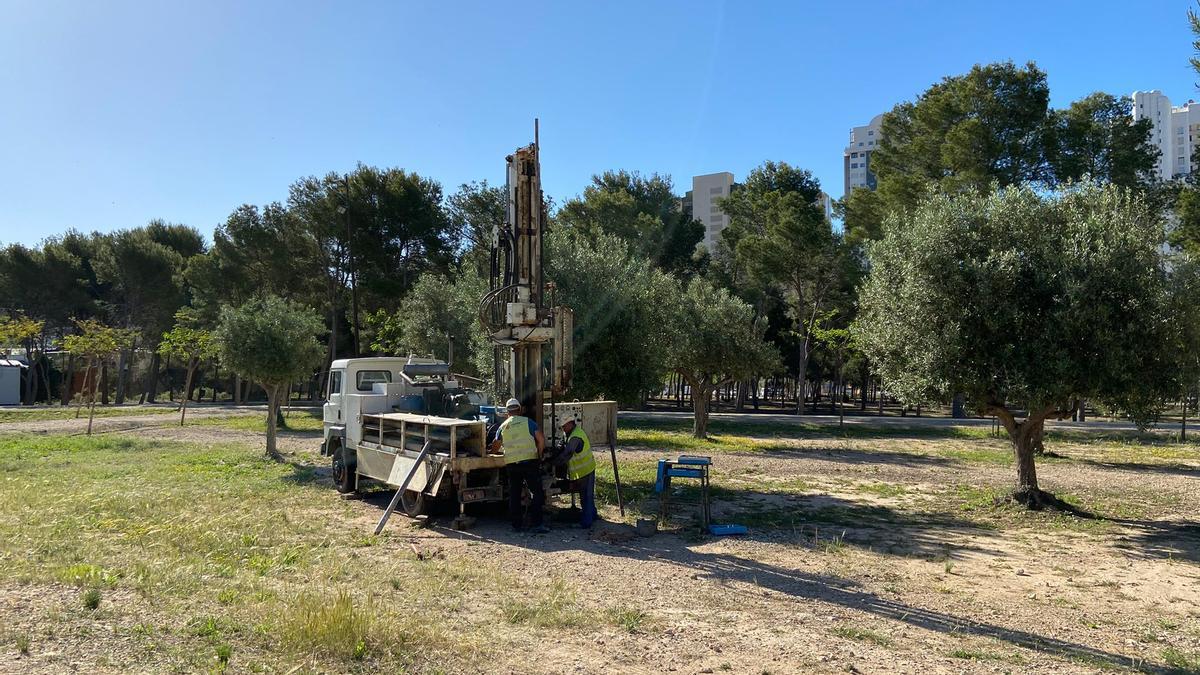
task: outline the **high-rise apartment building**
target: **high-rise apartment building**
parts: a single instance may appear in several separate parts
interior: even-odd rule
[[[1184,106],[1172,107],[1170,100],[1158,90],[1145,91],[1135,91],[1132,96],[1132,116],[1135,121],[1147,119],[1152,123],[1151,143],[1160,152],[1155,174],[1160,181],[1190,174],[1193,169],[1192,158],[1200,137],[1200,104],[1190,100]]]
[[[865,187],[873,190],[876,186],[876,178],[870,167],[870,157],[877,148],[881,139],[882,113],[871,119],[870,123],[864,126],[853,127],[850,134],[850,142],[844,152],[844,194],[848,195],[854,187]]]
[[[728,197],[735,185],[733,174],[728,171],[692,177],[691,212],[694,219],[703,223],[705,230],[703,243],[710,253],[715,252],[720,233],[729,223],[729,217],[721,211],[717,204],[719,198]]]

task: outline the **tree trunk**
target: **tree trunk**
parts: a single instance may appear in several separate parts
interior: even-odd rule
[[[276,460],[282,459],[276,448],[276,427],[279,401],[278,400],[278,386],[263,386],[267,393],[268,405],[266,432],[266,457]]]
[[[128,375],[128,367],[130,355],[132,350],[121,349],[118,353],[116,386],[115,393],[115,405],[121,405],[125,403]]]
[[[1185,443],[1187,439],[1187,416],[1190,397],[1186,393],[1183,397],[1183,406],[1181,426],[1180,441]]]
[[[94,376],[92,382],[92,387],[89,404],[89,416],[86,434],[90,436],[92,431],[94,415],[94,411],[96,396],[96,379]],[[106,365],[102,364],[102,372],[107,373]]]
[[[862,384],[860,392],[860,412],[865,412],[867,410],[868,400],[868,394],[870,379],[868,375],[863,374]]]
[[[186,375],[185,391],[190,391],[194,373],[196,366],[190,363]],[[188,400],[188,396],[185,394],[180,404],[180,426],[183,426],[185,418]]]
[[[1086,415],[1085,411],[1086,401],[1081,399],[1077,402],[1076,413],[1076,421],[1081,423],[1086,422]]]
[[[167,382],[168,394],[168,401],[174,401],[174,381],[171,372],[171,355],[168,353],[165,364],[165,373]]]
[[[693,437],[699,439],[707,439],[707,430],[710,398],[713,392],[706,386],[700,386],[690,383],[691,385],[691,396],[694,414]]]
[[[1054,502],[1054,497],[1041,491],[1038,484],[1035,463],[1035,440],[1043,433],[1045,417],[1053,410],[1038,412],[1032,411],[1023,422],[1017,422],[1013,414],[1002,406],[989,406],[988,411],[995,415],[1008,432],[1013,449],[1017,467],[1017,485],[1011,499],[1032,509],[1039,509]]]
[[[42,380],[45,390],[46,403],[48,406],[52,403],[53,397],[50,374],[51,368],[51,359],[43,348],[39,361],[39,371],[42,375]]]
[[[797,408],[796,415],[801,416],[804,414],[803,407],[805,400],[805,391],[807,380],[807,366],[809,358],[809,339],[806,335],[801,341],[796,392],[797,396]]]
[[[1032,446],[1034,454],[1039,456],[1045,454],[1044,442],[1044,423],[1043,426],[1039,426],[1032,434]]]
[[[231,398],[234,405],[241,405],[241,392],[242,388],[240,375],[235,373],[233,379],[232,394]]]
[[[109,371],[107,359],[105,359],[101,364],[100,391],[101,399],[103,405],[109,405]]]
[[[1017,465],[1017,471],[1018,475],[1016,496],[1020,499],[1023,495],[1032,496],[1040,493],[1037,479],[1035,463],[1035,441],[1041,430],[1042,421],[1026,420],[1018,425],[1016,437],[1012,439]]]
[[[157,350],[152,353],[150,366],[147,375],[148,381],[145,389],[146,393],[146,403],[155,403],[157,398],[158,390],[158,373],[161,363],[161,357]]]
[[[60,405],[64,407],[69,406],[73,384],[75,358],[73,354],[68,354],[67,361],[63,383],[60,393]]]
[[[838,372],[838,387],[839,391],[837,397],[838,401],[839,423],[839,428],[844,428],[845,393],[842,390],[844,379],[841,365],[839,365]]]
[[[82,407],[88,394],[88,389],[93,370],[93,364],[89,359],[86,364],[85,377],[80,388],[78,403],[76,408],[75,419],[80,418]]]
[[[952,402],[952,417],[956,419],[966,418],[965,405],[965,396],[960,393],[954,395]]]

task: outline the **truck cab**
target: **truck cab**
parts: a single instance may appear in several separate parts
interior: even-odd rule
[[[486,396],[462,387],[449,371],[449,365],[435,358],[411,356],[405,357],[375,357],[334,360],[331,364],[323,410],[323,439],[321,449],[322,455],[333,455],[337,447],[355,447],[362,439],[362,414],[402,412],[458,418],[472,417],[478,414],[480,406],[487,403]]]

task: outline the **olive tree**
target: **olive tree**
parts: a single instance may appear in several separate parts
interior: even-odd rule
[[[116,329],[92,319],[75,321],[77,332],[64,338],[64,348],[74,356],[83,358],[87,366],[81,392],[80,400],[75,417],[79,417],[82,405],[86,397],[89,407],[88,423],[86,432],[89,436],[92,431],[97,385],[96,371],[121,349],[131,343],[133,339],[132,331]]]
[[[665,341],[668,366],[682,377],[690,386],[694,415],[693,436],[706,439],[710,399],[717,388],[734,381],[769,374],[780,368],[780,358],[777,350],[762,338],[766,327],[763,318],[756,318],[750,305],[701,277],[695,277],[678,297],[672,308],[673,324]]]
[[[962,391],[977,410],[998,417],[1010,437],[1018,470],[1014,499],[1035,509],[1053,501],[1039,488],[1033,456],[1046,419],[1069,415],[1076,399],[1095,400],[1123,412],[1140,425],[1148,425],[1173,387],[1176,325],[1169,311],[1167,273],[1161,246],[1165,234],[1158,216],[1136,193],[1119,187],[1084,183],[1049,195],[1024,187],[1007,188],[986,196],[975,192],[931,197],[906,216],[888,219],[882,240],[869,247],[871,274],[861,293],[861,312],[855,327],[863,347],[890,390],[906,401],[946,399]]]
[[[323,349],[315,336],[323,330],[320,318],[314,311],[274,296],[266,296],[250,300],[239,307],[222,307],[219,324],[214,335],[221,363],[243,377],[262,384],[268,398],[266,456],[275,459],[281,458],[276,448],[276,428],[281,394],[290,383],[309,376],[321,360]]]
[[[210,331],[187,325],[186,314],[178,311],[176,315],[177,324],[170,330],[162,334],[157,351],[164,356],[175,357],[185,363],[186,373],[185,383],[180,405],[180,426],[184,424],[186,409],[195,373],[201,363],[217,356],[217,347]]]

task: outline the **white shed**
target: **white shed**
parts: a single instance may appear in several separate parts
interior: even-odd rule
[[[23,361],[11,358],[0,358],[0,405],[21,405],[21,370],[27,366]]]

